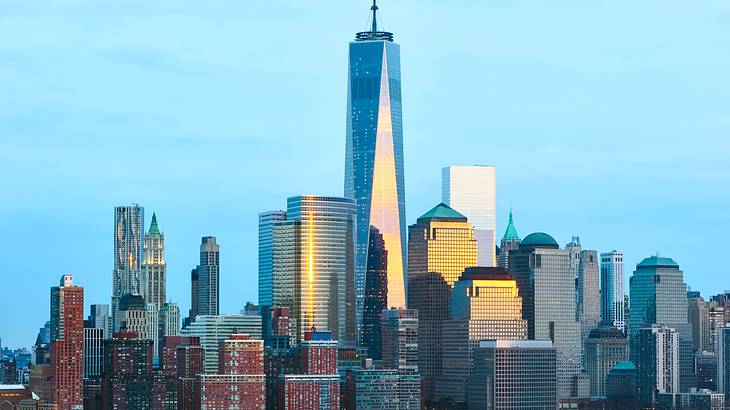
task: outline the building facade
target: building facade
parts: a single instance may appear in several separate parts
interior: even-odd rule
[[[273,261],[272,300],[275,306],[288,307],[295,337],[299,340],[303,339],[305,332],[313,327],[323,331],[330,331],[337,340],[354,344],[355,340],[356,319],[354,286],[355,280],[355,255],[356,205],[353,199],[307,195],[287,198],[287,221],[275,223],[273,229]]]
[[[610,252],[601,253],[601,316],[603,322],[621,330],[625,330],[624,293],[624,256],[622,252],[614,250]]]
[[[551,340],[556,351],[558,375],[558,397],[562,399],[571,397],[573,378],[580,373],[581,363],[580,325],[576,320],[576,304],[575,277],[570,264],[570,256],[568,251],[560,249],[557,243],[551,236],[544,233],[534,233],[522,239],[519,250],[510,253],[510,270],[518,285],[523,306],[523,317],[527,322],[529,340]]]
[[[637,364],[637,398],[641,407],[651,407],[656,405],[659,393],[678,393],[680,389],[680,373],[679,334],[675,329],[659,325],[639,329],[636,346],[638,359]]]
[[[142,267],[142,294],[145,300],[145,303],[152,304],[159,310],[166,301],[166,265],[164,257],[164,234],[160,232],[157,221],[156,214],[153,213],[151,225],[144,237],[144,255]]]
[[[406,307],[406,219],[401,92],[400,45],[394,42],[392,33],[378,30],[376,18],[377,6],[373,5],[373,15],[371,31],[357,33],[354,41],[349,43],[344,196],[357,200],[357,254],[356,295],[358,318],[362,312],[365,289],[365,274],[367,261],[370,227],[375,227],[383,237],[388,256],[388,307]]]
[[[220,286],[219,282],[220,268],[220,248],[213,236],[202,237],[200,249],[200,263],[197,268],[198,280],[197,286],[198,294],[197,298],[198,306],[196,310],[198,315],[219,315],[219,290]]]
[[[102,391],[103,409],[135,409],[150,408],[152,404],[152,341],[138,338],[135,333],[121,333],[114,333],[113,338],[104,342],[104,371],[102,379]]]
[[[448,317],[451,289],[466,268],[475,266],[477,262],[477,245],[473,232],[473,228],[465,216],[442,203],[433,208],[419,218],[415,224],[409,227],[408,286],[408,309],[417,309],[419,317],[418,343],[419,347],[419,371],[423,381],[423,394],[426,401],[434,400],[434,381],[441,375],[442,337],[442,324]]]
[[[181,334],[184,336],[197,336],[200,340],[200,344],[203,348],[205,352],[205,357],[204,368],[206,373],[214,373],[217,371],[219,362],[219,343],[229,338],[232,334],[243,333],[250,335],[252,338],[261,339],[262,335],[261,328],[261,316],[233,314],[215,316],[207,315],[199,315],[194,322],[182,330]]]
[[[585,351],[585,367],[589,377],[590,389],[590,396],[595,397],[604,397],[607,395],[606,390],[606,380],[610,371],[619,363],[628,361],[629,357],[629,349],[628,340],[622,331],[610,326],[602,326],[602,327],[592,330],[586,340]]]
[[[381,360],[381,314],[387,307],[387,294],[388,290],[387,273],[387,253],[382,236],[376,228],[371,227],[368,249],[366,277],[366,284],[360,330],[360,346],[367,347],[369,357],[375,360]]]
[[[498,266],[509,270],[509,252],[518,250],[521,240],[514,225],[512,210],[510,210],[507,227],[500,244],[500,248]]]
[[[477,266],[489,267],[497,266],[496,253],[496,169],[492,166],[481,165],[479,166],[451,166],[442,168],[442,202],[466,216],[469,221],[474,227],[474,235],[477,242]]]
[[[581,340],[584,342],[591,330],[597,328],[600,322],[601,308],[600,304],[599,271],[599,259],[596,251],[592,250],[582,250],[579,255],[576,284],[577,310],[577,317],[581,326]]]
[[[267,309],[273,305],[273,296],[272,292],[273,286],[273,229],[274,223],[287,220],[286,212],[281,210],[275,210],[260,213],[258,224],[258,302],[261,308],[262,317]]]
[[[144,250],[143,244],[144,228],[144,208],[136,204],[115,207],[114,248],[114,259],[112,301],[112,312],[114,331],[120,330],[121,322],[117,317],[120,297],[126,294],[142,295],[142,269]]]
[[[103,351],[104,329],[85,326],[84,329],[84,360],[83,375],[84,379],[96,379],[100,378],[103,372]],[[91,325],[88,322],[86,324]]]
[[[51,298],[50,302],[51,310],[51,335],[50,340],[51,366],[53,377],[53,391],[52,400],[56,403],[58,410],[74,410],[83,408],[83,379],[84,357],[84,288],[73,284],[73,275],[63,275],[60,280],[60,284],[51,288]]]

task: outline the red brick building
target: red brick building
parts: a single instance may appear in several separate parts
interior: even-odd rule
[[[50,344],[52,378],[53,382],[52,399],[57,405],[58,410],[74,410],[83,408],[83,376],[84,354],[84,292],[82,287],[74,286],[72,275],[62,275],[59,286],[51,287],[51,346]]]

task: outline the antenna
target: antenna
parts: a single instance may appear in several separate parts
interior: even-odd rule
[[[373,4],[371,8],[373,16],[371,32],[377,32],[377,17],[376,12],[377,14],[378,7],[376,3],[377,0],[373,0]]]

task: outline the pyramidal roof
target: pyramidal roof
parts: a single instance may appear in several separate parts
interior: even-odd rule
[[[419,220],[424,219],[454,219],[466,221],[467,217],[442,202],[418,218]]]
[[[160,233],[156,217],[156,215],[153,211],[153,214],[152,219],[150,227],[148,231],[148,234],[154,234],[159,235]]]
[[[503,242],[506,242],[512,240],[520,241],[520,238],[518,234],[514,225],[513,218],[512,210],[510,209],[508,226],[507,227],[506,231],[502,239]]]

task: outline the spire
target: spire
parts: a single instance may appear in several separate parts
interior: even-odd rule
[[[512,210],[510,207],[509,220],[508,225],[505,233],[502,239],[503,243],[511,240],[515,240],[520,241],[520,238],[518,234],[514,225],[513,218]]]
[[[373,16],[372,23],[372,27],[371,32],[377,32],[377,15],[376,15],[378,8],[376,2],[378,0],[373,0],[373,4],[371,8]]]
[[[150,227],[148,231],[149,234],[154,234],[159,235],[160,233],[156,217],[156,215],[153,211],[153,214],[152,219]]]

